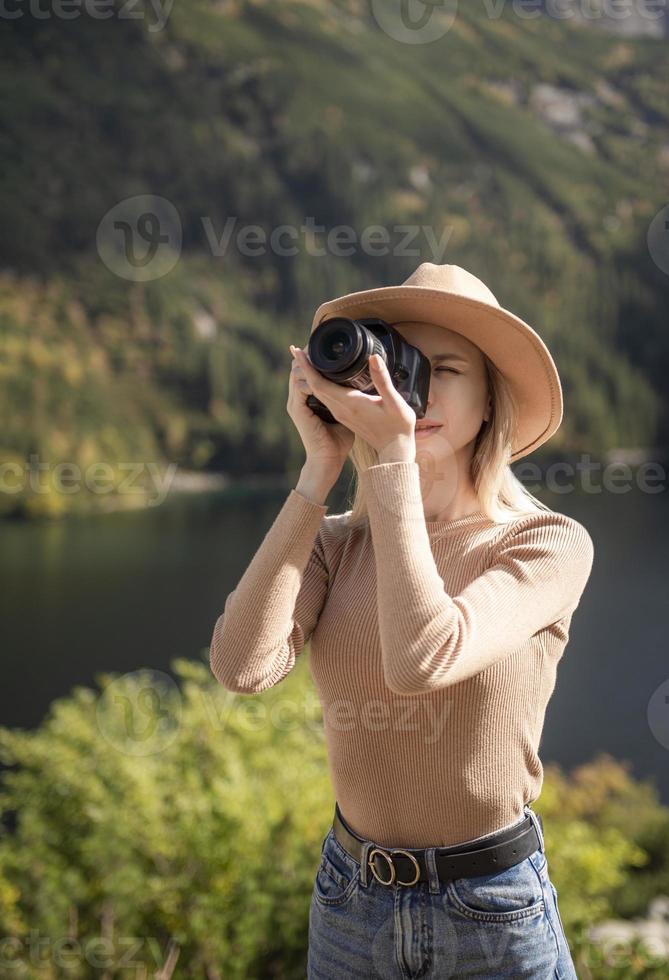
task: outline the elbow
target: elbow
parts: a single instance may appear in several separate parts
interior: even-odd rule
[[[209,651],[210,668],[213,675],[219,684],[227,690],[236,693],[245,693],[238,681],[226,668],[225,660],[221,653],[220,644],[212,640]]]
[[[214,675],[224,689],[231,693],[241,695],[251,695],[259,693],[258,689],[252,685],[248,685],[236,680],[228,678],[222,678],[216,674]]]
[[[431,677],[424,679],[417,677],[408,677],[404,674],[401,678],[395,677],[390,679],[385,674],[385,682],[388,689],[397,695],[404,697],[415,696],[427,694],[447,687],[459,682],[460,678],[452,678],[448,675],[439,678]]]
[[[406,697],[426,694],[455,684],[462,680],[461,654],[456,647],[443,647],[431,657],[423,655],[420,662],[415,658],[407,657],[403,650],[394,650],[392,656],[383,658],[383,667],[385,683],[389,690],[398,695]]]
[[[418,695],[428,693],[432,688],[422,680],[419,676],[410,674],[406,671],[400,674],[396,672],[391,672],[386,669],[384,671],[384,678],[387,688],[396,695],[405,697]]]
[[[290,644],[282,643],[275,651],[271,651],[267,661],[263,658],[261,663],[249,661],[248,652],[242,657],[235,656],[235,651],[225,644],[219,628],[220,618],[216,625],[209,650],[210,670],[220,685],[232,693],[244,695],[258,694],[274,686],[286,677],[295,662],[294,652]]]
[[[227,678],[223,669],[224,660],[221,654],[221,634],[223,617],[221,614],[216,621],[213,632],[209,648],[209,662],[212,673],[218,682],[227,688]]]
[[[226,690],[235,694],[245,695],[255,694],[264,689],[262,685],[247,677],[245,678],[225,670],[220,659],[216,657],[212,647],[210,650],[210,666],[213,675],[221,686]]]
[[[220,646],[212,642],[210,649],[210,669],[217,682],[227,691],[237,694],[257,694],[263,687],[257,684],[254,679],[242,676],[234,672],[226,662],[226,658],[221,655]]]
[[[230,655],[230,650],[226,652],[223,634],[223,614],[216,621],[209,649],[209,661],[211,672],[220,685],[230,692],[238,694],[246,694],[255,693],[254,685],[243,679],[234,668],[234,657]]]
[[[393,694],[400,697],[409,697],[427,693],[427,689],[419,689],[402,684],[403,685],[388,684],[386,681],[386,685]]]
[[[217,656],[212,644],[210,648],[210,666],[212,673],[216,680],[224,689],[233,693],[241,694],[250,692],[247,688],[240,684],[238,679],[224,670],[220,660]]]

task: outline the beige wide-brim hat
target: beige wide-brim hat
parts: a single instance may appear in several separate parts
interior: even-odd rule
[[[501,307],[493,293],[480,279],[459,266],[424,262],[399,286],[390,286],[350,293],[321,304],[315,312],[310,335],[323,320],[336,316],[352,318],[379,317],[402,332],[402,323],[425,322],[445,327],[461,335],[474,344],[493,362],[508,382],[518,406],[518,422],[510,462],[525,456],[547,441],[561,425],[563,411],[562,389],[557,369],[549,350],[535,330],[513,313]]]

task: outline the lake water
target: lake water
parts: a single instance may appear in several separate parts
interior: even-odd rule
[[[74,685],[93,686],[97,671],[127,672],[146,667],[168,670],[174,657],[198,658],[208,646],[216,619],[289,492],[287,486],[250,499],[231,499],[227,492],[174,496],[158,507],[49,524],[3,524],[1,557],[4,586],[0,594],[0,607],[5,634],[0,708],[2,725],[31,728],[39,724],[54,697],[66,695]],[[541,495],[550,506],[583,522],[595,542],[595,562],[590,582],[572,621],[570,640],[558,670],[557,687],[549,704],[540,752],[543,763],[554,761],[569,769],[603,751],[630,762],[633,775],[654,780],[664,803],[669,804],[669,718],[669,697],[655,713],[654,735],[647,715],[651,696],[668,678],[667,635],[667,555],[669,551],[669,496],[666,491],[653,495],[633,489],[626,493]],[[331,499],[329,513],[345,509],[343,490]]]

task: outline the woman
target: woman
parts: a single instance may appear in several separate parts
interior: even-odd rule
[[[309,639],[311,672],[322,703],[329,765],[337,802],[333,824],[323,842],[309,913],[308,978],[522,978],[576,978],[549,873],[541,822],[529,805],[541,791],[543,771],[538,752],[545,713],[573,616],[590,574],[594,552],[589,534],[579,522],[547,508],[526,491],[508,466],[551,437],[563,418],[560,381],[551,355],[534,330],[500,305],[482,281],[458,266],[423,263],[402,285],[354,293],[319,306],[310,329],[332,315],[381,317],[431,360],[432,372],[426,415],[420,421],[395,388],[382,359],[369,358],[374,395],[330,382],[314,369],[304,351],[294,348],[287,409],[305,446],[306,460],[299,479],[216,623],[211,646],[211,670],[227,689],[243,693],[260,692],[285,678]],[[327,517],[326,499],[350,453],[358,475],[352,510]],[[326,405],[339,424],[325,424],[305,403],[310,392]]]

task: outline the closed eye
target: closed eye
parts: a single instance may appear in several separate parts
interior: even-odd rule
[[[436,372],[443,371],[450,371],[456,374],[461,374],[461,372],[455,369],[447,367],[439,367],[435,369]]]

